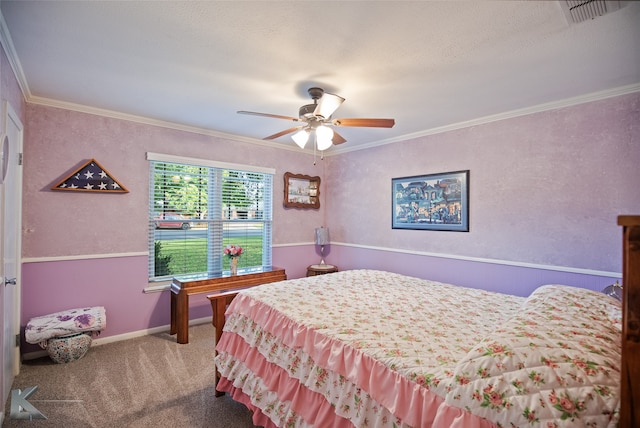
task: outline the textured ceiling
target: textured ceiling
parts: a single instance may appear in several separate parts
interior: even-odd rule
[[[559,1],[203,1],[79,1],[1,1],[3,37],[28,101],[89,111],[101,109],[242,138],[260,139],[295,125],[291,121],[236,114],[239,109],[297,117],[299,107],[310,102],[306,89],[314,85],[347,98],[333,117],[388,117],[397,119],[394,129],[339,128],[347,142],[331,151],[360,148],[416,136],[461,123],[606,91],[640,89],[640,3],[630,2],[615,12],[577,24],[569,23]],[[273,142],[297,148],[287,135]]]

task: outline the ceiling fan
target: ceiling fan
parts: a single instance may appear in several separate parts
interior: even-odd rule
[[[313,87],[307,90],[314,103],[303,105],[299,110],[299,118],[273,114],[245,111],[240,111],[236,113],[289,120],[303,124],[290,128],[264,138],[264,140],[270,140],[296,132],[292,137],[298,146],[304,148],[311,135],[315,135],[317,150],[326,150],[333,144],[339,145],[347,141],[329,126],[366,127],[392,128],[395,123],[395,119],[357,118],[347,118],[331,119],[332,115],[346,99],[334,94],[327,93],[321,88]]]

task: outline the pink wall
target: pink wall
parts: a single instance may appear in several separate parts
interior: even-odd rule
[[[105,258],[25,263],[23,281],[28,287],[28,302],[22,309],[22,318],[27,321],[33,317],[77,307],[88,306],[105,306],[108,314],[106,336],[131,332],[133,325],[138,330],[169,324],[169,292],[157,292],[145,294],[139,284],[147,284],[147,265],[148,261],[146,256],[126,257]],[[274,253],[274,265],[285,268],[289,278],[305,276],[307,265],[318,261],[311,245],[275,248]],[[205,295],[197,295],[190,298],[191,310],[191,318],[210,316],[210,305]],[[127,314],[119,317],[109,314]]]
[[[477,288],[514,295],[527,296],[537,288],[546,284],[561,284],[601,291],[605,287],[615,282],[616,278],[605,275],[589,274],[511,265],[478,261],[392,252],[372,249],[366,249],[332,245],[327,261],[336,264],[341,269],[374,269],[400,273],[405,275],[473,288]]]
[[[313,156],[299,151],[275,150],[270,147],[175,130],[133,122],[44,106],[28,104],[24,156],[24,181],[25,203],[23,217],[23,256],[28,258],[123,253],[147,251],[147,239],[148,197],[149,163],[146,159],[146,152],[153,152],[242,164],[275,168],[274,186],[273,239],[274,244],[311,241],[312,229],[322,224],[323,210],[304,210],[286,209],[282,208],[283,176],[286,171],[323,177],[323,162],[313,165]],[[95,159],[130,191],[126,194],[111,194],[51,191],[52,186],[91,158]],[[321,204],[324,205],[324,187],[321,181]]]
[[[628,95],[500,121],[331,157],[326,160],[325,183],[330,190],[327,202],[327,219],[333,241],[357,245],[403,250],[615,272],[621,272],[621,231],[617,224],[618,214],[640,214],[640,92]],[[470,232],[395,230],[391,228],[391,178],[470,169]]]
[[[123,257],[35,262],[24,263],[23,268],[23,291],[24,297],[22,311],[23,326],[34,317],[78,307],[93,306],[104,306],[107,313],[107,327],[101,332],[101,338],[168,325],[170,321],[170,292],[143,293],[143,288],[147,283],[147,266],[148,260],[146,256],[130,256]],[[311,245],[276,247],[273,252],[274,265],[285,268],[288,278],[303,277],[306,273],[306,265],[319,262],[319,256]],[[190,296],[190,320],[211,316],[211,306],[205,294]],[[23,343],[23,352],[34,351],[40,348]]]

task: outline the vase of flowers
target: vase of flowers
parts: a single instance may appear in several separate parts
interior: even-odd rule
[[[239,246],[235,245],[229,245],[224,249],[224,253],[230,260],[230,271],[231,275],[237,275],[238,261],[239,258],[243,252],[243,248]]]

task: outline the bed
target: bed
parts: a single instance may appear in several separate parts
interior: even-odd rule
[[[526,298],[472,289],[375,270],[353,270],[262,285],[239,293],[227,308],[225,328],[216,346],[217,390],[226,393],[252,410],[255,425],[270,427],[496,427],[627,426],[625,411],[621,414],[621,393],[623,306],[617,299],[591,290],[560,285],[543,285]],[[631,402],[631,412],[638,404]]]

